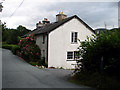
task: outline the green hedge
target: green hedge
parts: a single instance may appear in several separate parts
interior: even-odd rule
[[[20,50],[19,46],[17,45],[11,45],[4,43],[2,44],[2,48],[11,50],[13,54],[17,54],[15,53]]]
[[[8,49],[11,50],[12,49],[12,45],[4,44],[2,44],[2,48]]]
[[[81,46],[79,47],[80,51],[80,54],[82,58],[80,62],[82,61],[83,66],[83,70],[87,72],[102,72],[106,73],[110,75],[118,75],[119,77],[120,73],[120,32],[115,30],[114,32],[110,32],[112,31],[102,33],[99,35],[94,36],[94,38],[88,38],[85,42],[81,42]]]

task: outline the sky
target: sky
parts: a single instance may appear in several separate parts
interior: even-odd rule
[[[55,22],[56,20],[56,15],[60,12],[62,12],[68,16],[66,17],[69,17],[75,15],[76,15],[89,25],[91,27],[94,29],[101,28],[105,28],[105,23],[108,29],[110,29],[114,27],[118,27],[118,1],[109,0],[102,2],[93,0],[90,2],[87,1],[85,2],[77,0],[68,0],[70,1],[64,0],[50,0],[14,0],[0,0],[0,2],[2,1],[3,7],[4,5],[2,13],[0,13],[0,18],[2,22],[6,22],[7,27],[10,28],[16,28],[20,25],[24,26],[29,29],[32,30],[36,28],[36,23],[43,20],[45,18],[49,18],[47,19],[51,22]]]

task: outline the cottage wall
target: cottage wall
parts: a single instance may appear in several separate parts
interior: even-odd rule
[[[36,43],[39,47],[41,50],[41,56],[44,57],[45,57],[45,61],[47,62],[47,35],[44,35],[45,36],[44,39],[45,37],[45,42],[43,43],[43,34],[39,34],[41,35],[36,36]]]
[[[78,32],[78,40],[79,38],[82,42],[83,41],[85,40],[87,36],[92,36],[90,35],[95,34],[91,31],[85,26],[78,20],[79,19],[74,18],[73,19],[62,25],[53,31],[51,32],[50,33],[48,37],[49,38],[48,45],[48,67],[52,67],[61,68],[61,67],[66,69],[70,69],[75,68],[75,67],[76,66],[71,64],[75,64],[77,63],[73,60],[74,61],[67,61],[67,51],[77,51],[77,47],[78,48],[80,44],[79,42],[76,44],[72,44],[71,41],[71,32]]]

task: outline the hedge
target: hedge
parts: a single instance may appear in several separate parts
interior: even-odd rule
[[[118,75],[119,77],[120,73],[120,32],[115,30],[114,32],[110,32],[112,31],[102,33],[99,35],[94,36],[94,38],[88,38],[85,42],[81,42],[81,44],[79,48],[80,54],[82,58],[80,61],[77,62],[82,62],[83,66],[84,67],[82,67],[84,71],[89,72],[102,72],[106,73],[110,75]]]
[[[2,46],[2,48],[11,50],[13,54],[17,54],[15,53],[20,50],[19,46],[17,45],[11,45],[3,43]]]

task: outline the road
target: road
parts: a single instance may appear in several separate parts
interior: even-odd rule
[[[67,78],[71,73],[72,71],[71,70],[55,69],[40,69],[36,67],[32,66],[24,61],[25,60],[20,59],[19,57],[12,54],[11,51],[4,49],[2,49],[2,88],[87,88],[89,87],[81,86],[68,82]]]

